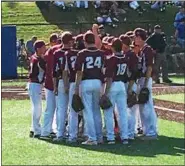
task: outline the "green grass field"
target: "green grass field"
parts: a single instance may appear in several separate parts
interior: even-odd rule
[[[173,83],[181,84],[185,84],[185,77],[183,76],[170,76],[169,79],[170,77],[170,81],[171,79]]]
[[[49,165],[96,165],[144,165],[184,165],[184,156],[185,152],[184,145],[184,125],[179,123],[166,121],[167,120],[159,120],[159,140],[150,142],[144,142],[137,140],[129,146],[125,146],[120,144],[112,145],[104,145],[92,147],[86,146],[73,146],[65,144],[54,144],[39,140],[35,139],[32,139],[28,137],[30,127],[31,113],[30,108],[30,104],[29,100],[24,100],[20,101],[14,100],[2,100],[2,165],[41,165]]]
[[[18,87],[26,87],[27,82],[25,80],[19,79],[21,80],[10,80],[2,81],[1,84],[2,87],[13,87],[11,86]]]
[[[156,99],[168,101],[179,103],[184,103],[185,104],[184,96],[185,98],[184,94],[185,95],[184,93],[179,93],[181,94],[172,94],[158,95],[153,97]]]

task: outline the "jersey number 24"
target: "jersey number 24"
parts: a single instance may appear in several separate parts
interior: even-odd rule
[[[87,69],[91,69],[95,67],[100,68],[101,68],[102,64],[101,63],[101,57],[96,57],[95,59],[92,57],[86,57],[86,62],[87,64],[86,65]]]

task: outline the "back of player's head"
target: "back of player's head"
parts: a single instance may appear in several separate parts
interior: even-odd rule
[[[71,33],[72,32],[66,31],[62,33],[61,38],[63,44],[69,44],[71,40],[72,41],[73,41],[73,37]]]
[[[83,38],[83,34],[80,34],[76,36],[75,39],[75,48],[79,50],[81,50],[85,48],[85,46]]]
[[[57,43],[58,39],[58,34],[56,33],[52,33],[54,34],[51,34],[49,39],[50,43]]]
[[[131,44],[131,40],[129,36],[127,35],[120,35],[119,39],[123,42],[121,43],[124,44],[128,46],[132,45]]]
[[[85,33],[83,38],[86,43],[89,44],[95,44],[95,38],[94,34],[90,31],[89,31]]]
[[[112,41],[111,45],[114,51],[117,52],[121,52],[122,50],[122,43],[120,39],[118,38],[114,38]]]
[[[46,45],[44,41],[42,40],[37,40],[34,44],[34,48],[36,51],[37,53],[38,49],[39,49]]]
[[[144,29],[140,28],[136,28],[134,31],[135,38],[136,37],[140,37],[144,42],[147,38],[147,33]]]

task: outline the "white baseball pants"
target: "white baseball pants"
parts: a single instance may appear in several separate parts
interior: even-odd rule
[[[62,79],[59,80],[58,89],[58,95],[56,97],[56,114],[57,130],[57,137],[64,137],[65,127],[65,121],[67,116],[68,102],[68,94],[65,93],[64,88],[64,84]]]
[[[112,83],[108,97],[109,97],[111,101],[113,106],[110,108],[106,110],[104,110],[104,116],[105,120],[106,132],[107,139],[108,141],[115,140],[114,129],[114,117],[113,113],[115,106],[117,106],[118,116],[118,123],[120,132],[120,136],[122,140],[124,139],[128,139],[128,124],[127,105],[127,96],[124,83],[120,81],[117,81]]]
[[[139,107],[141,120],[143,128],[144,135],[148,136],[152,136],[157,135],[157,116],[155,111],[154,108],[152,93],[152,78],[149,78],[148,85],[149,86],[147,86],[150,92],[149,101],[145,104],[140,104]],[[143,77],[141,78],[140,78],[138,82],[139,86],[140,91],[144,86],[145,78]]]
[[[100,140],[103,138],[102,131],[102,120],[99,103],[100,97],[100,93],[102,85],[101,81],[97,79],[93,79],[91,80],[83,80],[81,84],[82,98],[83,103],[85,108],[83,112],[85,127],[86,134],[88,135],[89,139],[90,140],[95,141]]]
[[[31,129],[34,133],[34,135],[40,135],[41,133],[41,127],[40,122],[42,111],[42,85],[38,83],[29,83],[28,86],[28,92],[30,97],[32,108],[32,118]]]
[[[72,101],[73,95],[75,91],[75,83],[70,83],[69,96],[69,110],[70,108],[69,115],[69,125],[68,123],[69,127],[69,138],[70,140],[75,139],[77,138],[78,130],[78,113],[75,112],[72,107]]]
[[[42,132],[42,136],[48,136],[52,131],[54,132],[56,128],[56,119],[54,119],[54,117],[56,106],[55,96],[54,92],[46,88],[45,87],[45,92],[46,104],[46,108],[44,114],[43,125]],[[52,124],[54,128],[52,130]]]

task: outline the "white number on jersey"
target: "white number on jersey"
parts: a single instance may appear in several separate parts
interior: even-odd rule
[[[70,58],[71,62],[71,66],[74,71],[75,68],[75,64],[77,57],[75,56],[73,56]]]
[[[117,73],[117,75],[124,75],[126,68],[127,65],[125,64],[117,64],[118,68]]]
[[[91,69],[95,67],[100,68],[101,68],[102,64],[101,63],[101,57],[96,57],[95,61],[94,62],[93,57],[86,57],[87,67],[87,69]]]
[[[57,63],[56,66],[55,71],[58,71],[60,68],[60,66],[63,62],[63,57],[61,57],[60,56],[59,61],[60,64]]]

